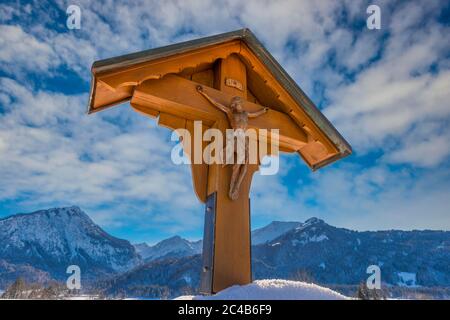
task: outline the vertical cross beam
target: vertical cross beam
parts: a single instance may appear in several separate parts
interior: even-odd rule
[[[204,264],[201,278],[201,292],[206,293],[214,293],[233,285],[243,285],[252,282],[251,269],[250,207],[249,192],[253,174],[259,167],[255,164],[250,164],[246,176],[241,185],[239,198],[233,201],[228,197],[232,168],[231,164],[225,167],[219,164],[211,164],[208,169],[207,190],[208,199],[206,206],[204,249]],[[247,97],[246,68],[242,61],[236,55],[232,55],[227,58],[218,61],[215,70],[215,88],[236,96]],[[225,131],[230,125],[226,122],[217,122],[216,127],[223,132],[225,138]]]

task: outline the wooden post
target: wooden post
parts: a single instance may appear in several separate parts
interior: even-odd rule
[[[240,189],[239,198],[233,201],[228,197],[232,166],[223,167],[219,164],[209,165],[208,171],[207,196],[215,200],[207,201],[205,224],[214,224],[214,230],[205,230],[205,240],[204,249],[210,252],[204,252],[204,263],[208,264],[208,260],[212,265],[204,267],[202,273],[202,293],[214,293],[233,285],[240,284],[247,284],[252,281],[251,270],[250,208],[249,195],[253,173],[258,169],[258,165],[254,164],[249,165],[248,171]],[[221,91],[246,98],[246,67],[237,56],[232,55],[227,58],[217,62],[215,73],[215,88]],[[224,134],[229,125],[226,121],[218,121],[216,125]],[[231,79],[242,85],[242,89],[226,85],[227,79]],[[207,217],[213,213],[215,217]]]

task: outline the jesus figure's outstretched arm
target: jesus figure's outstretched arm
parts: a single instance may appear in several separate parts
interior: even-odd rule
[[[248,113],[248,117],[251,118],[255,118],[266,113],[269,109],[268,107],[264,107],[264,108],[258,111],[254,112]]]
[[[212,104],[222,111],[228,114],[228,113],[232,111],[227,107],[221,104],[212,98],[203,91],[203,87],[199,85],[199,86],[196,87],[197,91],[201,94]]]

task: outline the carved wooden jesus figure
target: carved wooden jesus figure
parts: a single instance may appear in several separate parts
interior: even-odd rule
[[[245,176],[249,162],[249,146],[248,139],[246,139],[245,132],[247,128],[249,118],[255,118],[266,113],[270,109],[266,107],[259,111],[255,112],[248,112],[244,110],[243,105],[244,100],[238,96],[233,97],[231,101],[230,107],[225,106],[213,99],[203,91],[203,86],[197,86],[197,91],[201,94],[213,105],[225,113],[230,123],[231,127],[234,131],[233,136],[235,140],[237,148],[235,151],[233,147],[234,143],[227,142],[225,155],[224,164],[233,163],[232,174],[230,182],[229,195],[230,199],[235,200],[239,197],[239,192],[240,186]],[[230,160],[229,157],[234,158],[234,153],[236,154],[237,161]],[[244,155],[243,161],[239,158]]]

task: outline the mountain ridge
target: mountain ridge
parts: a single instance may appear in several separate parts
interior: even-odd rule
[[[168,258],[189,256],[201,253],[203,244],[201,240],[191,241],[183,238],[177,235],[161,240],[154,245],[149,245],[145,242],[141,243],[133,244],[136,250],[146,262]],[[295,227],[302,225],[302,222],[282,221],[274,221],[263,227],[255,229],[251,232],[252,238],[252,245],[254,245],[267,242]]]
[[[332,226],[320,219],[312,218],[270,241],[252,246],[252,262],[253,280],[273,278],[312,282],[328,286],[339,286],[347,291],[349,287],[355,288],[369,277],[366,269],[372,265],[379,265],[381,272],[381,281],[385,287],[412,289],[438,287],[450,288],[450,231],[425,230],[421,231],[356,231]],[[135,288],[142,290],[149,283],[164,291],[165,296],[174,296],[195,293],[200,281],[201,254],[188,257],[174,258],[148,262],[115,278],[111,282],[103,284],[107,293],[126,292],[130,295],[138,295],[144,293]]]
[[[81,264],[83,275],[108,294],[126,293],[134,296],[165,297],[196,293],[200,281],[201,259],[201,241],[191,241],[175,236],[163,240],[152,246],[140,244],[131,245],[129,241],[112,236],[92,221],[86,213],[76,206],[62,208],[55,208],[10,216],[0,219],[0,289],[22,274],[32,281],[66,280],[65,268],[70,264]],[[287,221],[276,221],[252,231],[253,244],[252,249],[253,279],[278,278],[292,280],[306,280],[327,285],[356,285],[367,279],[366,269],[370,265],[378,265],[382,270],[381,281],[390,286],[416,288],[434,286],[450,287],[450,231],[424,230],[404,231],[400,230],[358,231],[335,227],[318,218],[313,217],[303,222]],[[141,251],[149,248],[153,251],[145,258]]]
[[[45,210],[40,210],[27,214],[21,214],[10,216],[0,220],[0,260],[6,261],[9,265],[24,266],[28,265],[41,271],[48,273],[55,279],[66,279],[66,268],[70,265],[77,265],[81,268],[83,279],[89,279],[125,271],[142,262],[133,246],[126,240],[114,237],[93,222],[86,213],[76,206],[56,208]]]

